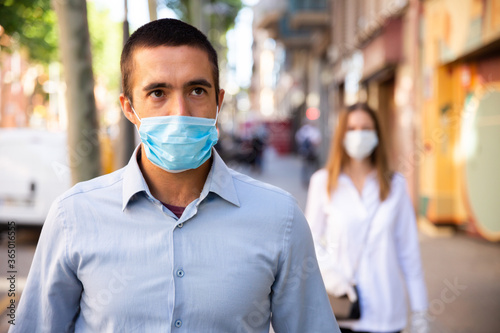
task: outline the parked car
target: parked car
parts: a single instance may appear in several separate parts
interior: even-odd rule
[[[61,194],[71,186],[71,178],[67,146],[67,137],[65,132],[54,132],[25,128],[0,129],[0,223],[5,226],[10,220],[19,225],[42,225],[54,199]]]

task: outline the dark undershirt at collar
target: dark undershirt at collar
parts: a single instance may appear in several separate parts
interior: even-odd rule
[[[162,202],[163,205],[168,209],[175,215],[179,218],[181,217],[186,207],[181,207],[167,204]]]
[[[181,207],[167,204],[163,202],[160,202],[175,215],[179,218],[181,217],[186,207]],[[140,162],[141,158],[141,150],[139,147],[139,153],[138,151],[137,158],[138,162]]]

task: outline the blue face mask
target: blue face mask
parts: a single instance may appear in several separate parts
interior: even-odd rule
[[[177,173],[192,169],[196,169],[209,159],[211,156],[212,147],[218,142],[218,135],[216,125],[218,114],[217,110],[215,119],[185,116],[163,116],[140,118],[139,117],[130,103],[132,110],[140,121],[141,125],[138,129],[139,134],[148,159],[154,164],[162,169],[171,173]]]

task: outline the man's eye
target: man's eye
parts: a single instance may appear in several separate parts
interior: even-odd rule
[[[159,98],[164,96],[164,95],[163,91],[159,90],[155,90],[150,93],[150,95],[154,96],[152,97]]]
[[[195,88],[194,90],[193,88],[192,94],[197,96],[201,95],[206,91],[202,88]]]

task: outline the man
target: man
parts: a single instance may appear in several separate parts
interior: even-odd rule
[[[297,131],[295,138],[298,146],[299,152],[302,155],[303,161],[301,176],[302,183],[304,187],[308,188],[311,175],[319,168],[319,158],[317,150],[321,142],[321,132],[310,120],[306,120],[305,124]]]
[[[318,267],[311,236],[306,220],[292,197],[279,189],[259,182],[228,169],[212,147],[217,140],[215,123],[225,92],[219,89],[217,55],[205,36],[195,28],[177,20],[165,19],[146,24],[132,35],[124,48],[121,61],[123,91],[120,100],[125,115],[138,129],[142,141],[126,167],[111,174],[78,184],[55,201],[45,223],[17,315],[17,324],[10,329],[15,332],[268,332],[271,321],[275,332],[339,332],[331,310]]]

